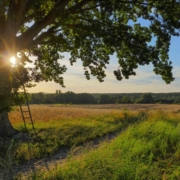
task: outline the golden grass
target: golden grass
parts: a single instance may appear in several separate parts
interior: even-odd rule
[[[118,112],[123,110],[138,111],[148,110],[152,112],[157,110],[161,110],[170,113],[168,112],[176,113],[180,112],[180,105],[172,105],[152,104],[110,104],[106,105],[31,105],[30,107],[34,123],[35,122],[48,122],[54,120],[60,120],[78,118],[84,118],[91,117],[99,115],[108,114],[114,112]],[[20,111],[18,107],[15,110],[9,113],[10,120],[12,124],[21,123],[22,123],[22,119]]]
[[[106,109],[86,109],[82,107],[74,106],[70,107],[72,106],[63,107],[59,106],[37,105],[31,105],[30,107],[32,116],[34,122],[48,122],[52,120],[60,120],[76,118],[85,118],[87,117],[105,114],[112,112],[112,110]],[[21,114],[19,108],[15,108],[17,109],[9,113],[9,117],[12,124],[21,123],[22,121],[22,120]]]
[[[35,122],[48,122],[52,120],[60,120],[76,118],[85,118],[98,115],[109,114],[110,112],[117,111],[127,110],[134,111],[151,110],[149,111],[160,110],[167,112],[176,112],[180,111],[180,105],[172,105],[152,104],[110,104],[106,105],[102,104],[104,105],[68,105],[64,106],[56,105],[31,105],[30,107],[34,123]],[[21,123],[22,119],[20,111],[18,107],[13,111],[9,113],[10,120],[12,124]]]

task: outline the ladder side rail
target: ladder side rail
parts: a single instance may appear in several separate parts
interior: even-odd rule
[[[27,132],[27,128],[25,118],[23,113],[22,106],[20,104],[20,109],[22,116],[24,124],[25,129]]]
[[[32,119],[32,115],[30,110],[29,103],[27,103],[28,107],[29,115],[31,121],[32,127],[36,135],[37,135],[34,125],[34,123]]]
[[[24,95],[25,93],[26,102],[29,114],[29,118],[30,118],[33,130],[37,138],[37,134],[34,126],[34,123],[32,119],[32,115],[30,109],[27,95],[24,84],[23,83]]]

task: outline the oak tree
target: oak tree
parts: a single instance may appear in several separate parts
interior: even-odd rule
[[[118,61],[117,63],[118,71],[113,71],[118,81],[136,74],[135,71],[139,65],[145,65],[151,63],[154,67],[154,72],[160,75],[167,84],[174,80],[171,70],[172,66],[168,55],[171,36],[178,36],[180,25],[180,5],[178,0],[82,0],[1,0],[0,3],[0,136],[5,135],[11,135],[16,132],[11,125],[8,119],[7,112],[10,111],[10,107],[16,103],[15,95],[20,87],[24,84],[31,87],[31,82],[46,81],[54,81],[64,87],[63,76],[67,68],[61,65],[62,53],[67,52],[71,55],[69,59],[71,66],[79,59],[83,62],[85,76],[89,80],[91,75],[96,76],[101,83],[106,76],[104,70],[109,62],[109,56],[116,53]],[[8,58],[15,56],[17,60],[16,65],[12,68]],[[32,63],[35,68],[27,68],[26,62]],[[144,26],[141,22],[141,20],[149,21],[149,25]],[[31,61],[31,57],[35,57],[35,61]]]

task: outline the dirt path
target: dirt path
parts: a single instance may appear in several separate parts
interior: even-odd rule
[[[69,156],[78,157],[85,149],[88,150],[98,147],[100,143],[107,141],[109,142],[120,134],[120,132],[116,132],[112,133],[108,133],[110,134],[104,136],[87,142],[81,145],[71,148],[63,148],[58,151],[59,152],[53,155],[53,156],[37,160],[32,160],[27,163],[19,165],[13,168],[11,171],[7,170],[0,171],[0,180],[12,180],[16,175],[19,179],[26,180],[27,180],[30,175],[30,174],[42,171],[50,171],[54,169],[55,169],[58,164],[62,164],[66,162],[66,161]]]

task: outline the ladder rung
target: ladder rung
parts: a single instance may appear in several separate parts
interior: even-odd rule
[[[32,118],[30,117],[23,117],[26,118]]]
[[[22,104],[19,106],[29,106],[26,104]]]
[[[31,112],[29,111],[21,111],[24,112]]]

